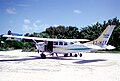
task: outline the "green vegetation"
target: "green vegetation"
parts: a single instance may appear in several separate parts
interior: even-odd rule
[[[22,48],[22,51],[27,52],[36,51],[35,49],[35,45],[34,47],[33,44],[30,42],[24,42],[24,44]]]
[[[3,44],[1,44],[1,49],[0,50],[9,50],[18,49],[22,49],[23,44],[24,43],[19,41],[13,40],[6,40],[6,42],[5,40]]]
[[[97,38],[103,31],[107,25],[116,25],[116,28],[115,28],[113,33],[110,39],[109,44],[114,46],[117,48],[114,50],[119,51],[120,51],[120,41],[119,43],[120,39],[120,23],[118,19],[116,18],[114,18],[107,21],[104,21],[103,24],[102,24],[98,22],[97,23],[90,26],[84,27],[79,30],[77,27],[70,26],[64,27],[66,26],[61,26],[61,25],[56,27],[52,26],[51,26],[44,31],[39,33],[33,32],[35,33],[29,34],[27,32],[25,36],[35,37],[48,38],[71,38],[76,39],[74,38],[79,39],[84,38],[86,39],[93,40]],[[32,40],[22,40],[24,41],[24,42],[18,41],[10,41],[9,39],[9,41],[2,38],[0,38],[0,41],[4,41],[4,42],[3,46],[1,43],[0,46],[2,45],[2,48],[0,49],[12,48],[19,49],[23,48],[24,49],[32,49],[28,51],[31,51],[32,50],[33,52],[34,48],[30,48],[34,45],[30,42],[29,44],[28,42]],[[27,43],[25,43],[25,41],[27,41]],[[10,32],[11,31],[7,32],[10,33]]]

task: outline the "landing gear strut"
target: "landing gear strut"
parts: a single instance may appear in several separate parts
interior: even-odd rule
[[[50,55],[54,56],[54,54],[56,54],[56,55],[58,58],[58,54],[57,53],[51,53]]]

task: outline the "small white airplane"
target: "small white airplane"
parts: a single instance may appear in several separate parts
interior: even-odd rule
[[[38,51],[38,53],[41,52],[40,56],[41,56],[42,59],[45,59],[46,58],[46,54],[43,52],[47,52],[51,54],[51,55],[56,54],[56,56],[58,56],[57,54],[64,54],[65,57],[69,56],[68,55],[69,53],[71,57],[72,55],[72,53],[87,52],[91,51],[102,50],[109,49],[107,50],[115,49],[115,47],[111,45],[107,45],[113,31],[115,27],[115,25],[108,25],[101,35],[95,40],[91,41],[90,41],[86,39],[59,39],[43,38],[33,37],[17,36],[7,35],[3,35],[3,37],[8,37],[19,38],[28,39],[32,39],[35,43],[36,47]],[[82,54],[80,53],[80,54],[76,54],[73,56],[78,57],[76,56],[80,55],[81,58]],[[44,42],[36,42],[36,40],[39,40]],[[80,41],[84,41],[87,43],[80,43]]]

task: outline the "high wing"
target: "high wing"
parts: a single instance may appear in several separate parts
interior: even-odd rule
[[[3,37],[11,37],[16,38],[29,39],[35,40],[48,41],[63,41],[70,42],[74,42],[77,41],[75,42],[80,41],[90,41],[87,39],[58,39],[46,38],[33,37],[20,36],[7,35],[3,35]]]

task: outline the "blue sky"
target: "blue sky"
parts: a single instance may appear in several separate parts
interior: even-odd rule
[[[39,32],[44,31],[47,27],[52,26],[64,25],[65,26],[75,26],[79,28],[88,26],[97,22],[103,23],[101,22],[106,21],[115,17],[118,17],[116,18],[120,19],[120,0],[0,0],[0,34],[6,34],[8,30],[10,30],[15,33],[24,33],[22,34],[28,33]]]

